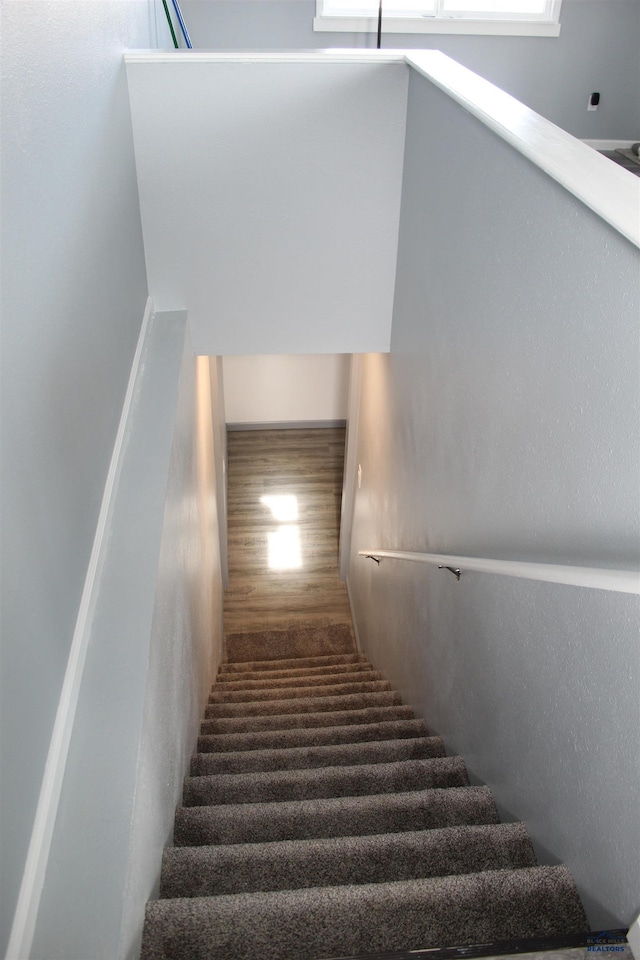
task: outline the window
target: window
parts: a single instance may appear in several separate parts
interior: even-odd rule
[[[382,33],[441,33],[558,36],[560,31],[559,19],[561,0],[382,0]],[[376,32],[378,23],[378,0],[316,0],[316,14],[313,30],[344,32]]]

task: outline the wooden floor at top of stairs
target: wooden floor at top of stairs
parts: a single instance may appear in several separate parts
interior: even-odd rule
[[[346,588],[338,576],[338,547],[345,436],[344,428],[232,431],[228,435],[228,547],[229,581],[224,600],[225,634],[231,633],[351,622]],[[276,570],[269,568],[269,537],[286,528],[294,528],[299,539],[302,565],[298,569]],[[279,521],[262,498],[281,495],[295,498],[296,520]]]

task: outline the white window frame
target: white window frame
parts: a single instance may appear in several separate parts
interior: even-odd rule
[[[495,13],[446,14],[442,12],[443,0],[435,0],[436,12],[420,16],[402,15],[385,15],[383,0],[382,34],[468,34],[479,35],[529,36],[557,37],[560,33],[560,17],[561,0],[546,0],[545,12],[539,16],[514,14],[507,15]],[[335,0],[316,0],[316,15],[313,22],[314,32],[325,32],[376,33],[378,28],[377,16],[336,15],[334,10],[329,14],[332,2],[335,9]],[[373,7],[377,7],[377,0],[372,0]]]

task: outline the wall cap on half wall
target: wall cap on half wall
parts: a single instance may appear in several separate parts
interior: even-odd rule
[[[632,243],[640,248],[640,180],[596,152],[584,143],[541,116],[496,86],[440,52],[436,50],[406,53],[406,62],[573,194]]]
[[[438,50],[357,50],[344,48],[300,52],[258,51],[220,52],[206,51],[130,51],[124,54],[125,64],[166,64],[178,68],[186,64],[225,63],[378,63],[405,63],[439,88],[569,191],[636,246],[640,247],[640,180],[499,88]]]

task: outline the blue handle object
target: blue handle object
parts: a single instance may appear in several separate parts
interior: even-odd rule
[[[179,4],[178,0],[172,0],[173,5],[175,10],[186,45],[190,49],[192,49],[192,44],[189,35]]]

